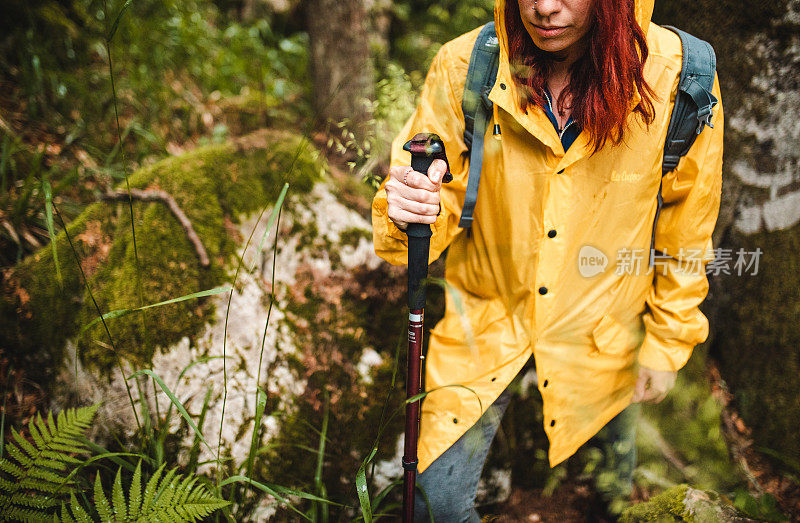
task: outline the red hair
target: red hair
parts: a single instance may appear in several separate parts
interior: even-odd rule
[[[655,113],[652,101],[654,93],[643,77],[644,63],[649,55],[645,36],[635,17],[634,0],[595,0],[594,21],[586,36],[587,51],[571,66],[569,83],[560,94],[556,104],[558,108],[564,107],[567,94],[572,102],[572,118],[590,135],[590,145],[596,153],[609,139],[615,146],[622,142],[627,120],[629,104],[636,89],[642,98],[632,112],[639,114],[647,125],[654,120]],[[521,19],[518,0],[507,0],[505,8],[505,23],[507,28],[511,74],[527,96],[522,99],[521,106],[526,112],[528,104],[546,106],[543,90],[554,62],[559,59],[555,54],[541,50],[534,44]]]

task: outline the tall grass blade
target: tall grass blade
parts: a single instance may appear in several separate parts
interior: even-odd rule
[[[197,473],[200,442],[200,438],[195,434],[190,452],[190,457],[188,466],[188,470],[192,473]],[[198,420],[198,429],[202,432],[205,419],[208,409],[213,389],[210,385],[207,389],[206,393]]]
[[[56,269],[56,276],[59,288],[63,289],[63,279],[61,274],[56,241],[56,236],[53,219],[52,194],[51,186],[48,180],[43,177],[42,182],[42,186],[45,199],[46,220],[53,257],[53,261]]]
[[[111,311],[102,315],[100,318],[96,318],[82,328],[77,336],[80,336],[87,330],[100,321],[119,318],[138,311],[184,301],[197,298],[220,294],[231,290],[231,287],[219,286],[214,288],[185,295],[180,297],[174,298],[160,302],[130,309],[120,309]]]
[[[123,455],[120,453],[112,453],[104,447],[84,437],[80,437],[79,440],[93,452],[109,459],[121,467],[125,468],[131,473],[135,472],[135,468],[132,464],[125,460],[120,458],[118,454]],[[137,457],[149,463],[151,466],[155,466],[155,462],[149,457],[140,453],[131,453],[132,457]]]
[[[360,466],[356,478],[356,488],[361,510],[365,523],[370,523],[373,521],[372,510],[366,479],[366,467],[371,461],[377,453],[377,446],[374,445],[370,453]]]
[[[159,427],[157,443],[159,449],[163,449],[169,431],[169,427],[172,415],[173,408],[173,404],[170,403],[160,428]],[[191,362],[182,369],[177,378],[175,384],[176,389],[185,374],[189,370],[194,366],[215,359],[223,357],[221,356],[207,356],[198,359]],[[198,423],[198,428],[202,431],[202,422]],[[206,396],[210,399],[209,392]],[[159,465],[162,463],[159,459]]]
[[[324,392],[325,403],[323,417],[322,429],[320,434],[319,447],[317,454],[317,464],[315,474],[315,484],[318,496],[325,497],[327,494],[326,489],[322,479],[326,438],[328,426],[330,403],[329,393],[327,389]],[[322,521],[323,523],[327,523],[329,519],[329,513],[327,505],[316,505],[316,512],[319,517],[318,521]]]
[[[0,413],[0,460],[2,460],[4,456],[5,444],[5,423],[6,407],[8,392],[8,386],[13,366],[14,365],[9,365],[4,383],[3,394],[3,402],[2,413]]]
[[[258,397],[256,406],[256,410],[250,448],[248,453],[247,474],[248,478],[252,476],[254,459],[258,451],[259,445],[258,447],[260,433],[261,423],[266,406],[267,396],[259,386],[257,393]]]
[[[161,377],[151,370],[147,369],[137,371],[128,378],[129,380],[141,375],[147,375],[154,379],[161,389],[168,397],[172,403],[180,413],[190,427],[211,452],[213,451],[192,419],[186,410],[184,406],[163,381]]]
[[[388,485],[372,500],[373,507],[376,511],[379,508],[384,499],[393,488],[403,483],[402,477],[393,481]],[[381,509],[384,510],[388,510],[388,507]]]
[[[110,43],[114,36],[117,30],[122,17],[124,13],[128,8],[132,4],[133,0],[127,0],[118,13],[106,38],[107,43]]]
[[[259,245],[258,252],[262,252],[268,235],[274,222],[282,209],[283,202],[288,191],[289,185],[288,183],[284,183],[282,190],[274,206],[271,214],[266,226]],[[255,268],[256,259],[248,272],[252,273]],[[276,232],[276,244],[277,242],[277,230]]]
[[[118,368],[123,380],[138,430],[141,430],[141,425],[136,407],[132,395],[124,369],[122,365],[122,360],[117,349],[112,336],[104,319],[102,319],[102,313],[93,294],[76,249],[68,232],[66,224],[57,207],[53,203],[53,208],[60,221],[75,261],[81,275],[85,287],[94,306],[95,310],[100,317],[105,331],[111,345],[112,351],[115,357]]]
[[[222,444],[222,438],[225,415],[225,411],[227,403],[227,365],[225,359],[223,359],[223,392],[222,411],[220,418],[220,422],[218,442],[217,458],[219,461]],[[255,233],[255,228],[266,210],[265,206],[259,215],[256,225],[252,229],[243,249],[241,258],[239,258],[233,280],[233,285],[234,289],[244,262],[244,256],[248,248]],[[227,330],[231,304],[233,295],[235,291],[232,290],[227,303],[223,332],[223,358],[227,356]],[[286,182],[273,210],[273,216],[275,213],[275,209],[278,209],[278,220],[287,189],[289,184]],[[261,353],[259,360],[258,379],[260,379],[261,361],[263,354],[265,337],[272,305],[271,301],[264,332],[262,339]],[[295,162],[299,156],[299,150],[293,159],[288,172],[291,173]],[[221,469],[217,469],[217,477],[218,485],[221,480]],[[277,250],[277,231],[274,246],[275,256]],[[273,262],[273,288],[274,286],[274,272],[275,268]],[[277,205],[279,201],[281,205]]]
[[[311,521],[308,517],[291,504],[289,500],[280,495],[273,486],[255,481],[247,477],[239,475],[235,475],[227,478],[220,482],[220,487],[234,483],[241,483],[253,486],[274,497],[293,511],[305,519]]]

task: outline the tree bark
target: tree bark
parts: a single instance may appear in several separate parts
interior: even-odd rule
[[[797,437],[797,420],[800,414],[800,316],[800,150],[796,147],[800,134],[797,123],[800,112],[800,52],[795,35],[800,31],[800,14],[797,0],[779,0],[763,4],[763,9],[753,10],[746,4],[729,0],[681,0],[657,3],[654,19],[659,23],[669,23],[710,41],[716,50],[725,114],[725,151],[722,207],[714,236],[714,247],[726,249],[732,266],[711,278],[711,291],[705,309],[710,313],[710,352],[719,362],[719,371],[732,392],[736,405],[745,423],[752,428],[756,446],[770,449],[788,463],[800,461],[800,441]],[[753,265],[741,272],[733,266],[740,250]],[[718,250],[721,262],[727,254]]]
[[[372,113],[369,102],[374,99],[374,76],[369,43],[369,23],[368,10],[364,0],[310,0],[305,2],[304,9],[310,41],[310,72],[313,82],[315,108],[319,122],[323,124],[331,122],[338,123],[346,119],[351,123],[346,127],[353,132],[357,139],[364,139],[366,132],[366,123],[371,119]]]

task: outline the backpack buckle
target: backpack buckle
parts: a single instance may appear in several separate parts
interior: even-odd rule
[[[483,104],[487,111],[491,111],[493,106],[493,102],[489,99],[489,95],[491,91],[493,86],[486,85],[481,88],[481,99]]]
[[[697,115],[698,125],[696,131],[698,135],[702,132],[704,126],[706,125],[710,127],[710,128],[714,128],[714,126],[711,122],[711,118],[713,117],[713,105],[709,104],[698,109]]]

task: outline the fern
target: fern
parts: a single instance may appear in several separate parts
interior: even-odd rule
[[[117,472],[109,498],[104,491],[99,475],[95,477],[94,490],[94,507],[101,522],[111,521],[120,522],[193,522],[203,518],[217,510],[226,507],[229,502],[213,496],[202,484],[198,484],[198,476],[184,477],[176,473],[176,469],[171,469],[162,477],[165,465],[161,466],[149,480],[142,491],[141,461],[134,472],[127,500],[122,486],[121,467]],[[61,505],[61,521],[66,522],[94,522],[73,496],[70,506]]]
[[[60,498],[72,493],[72,481],[65,481],[67,469],[82,462],[72,455],[86,453],[87,449],[79,439],[88,428],[99,405],[94,406],[63,410],[58,415],[57,422],[49,412],[46,422],[39,413],[28,425],[33,442],[27,440],[12,428],[13,440],[8,442],[6,448],[7,456],[0,461],[0,519],[16,521],[39,521],[50,519],[51,509],[59,504]]]

